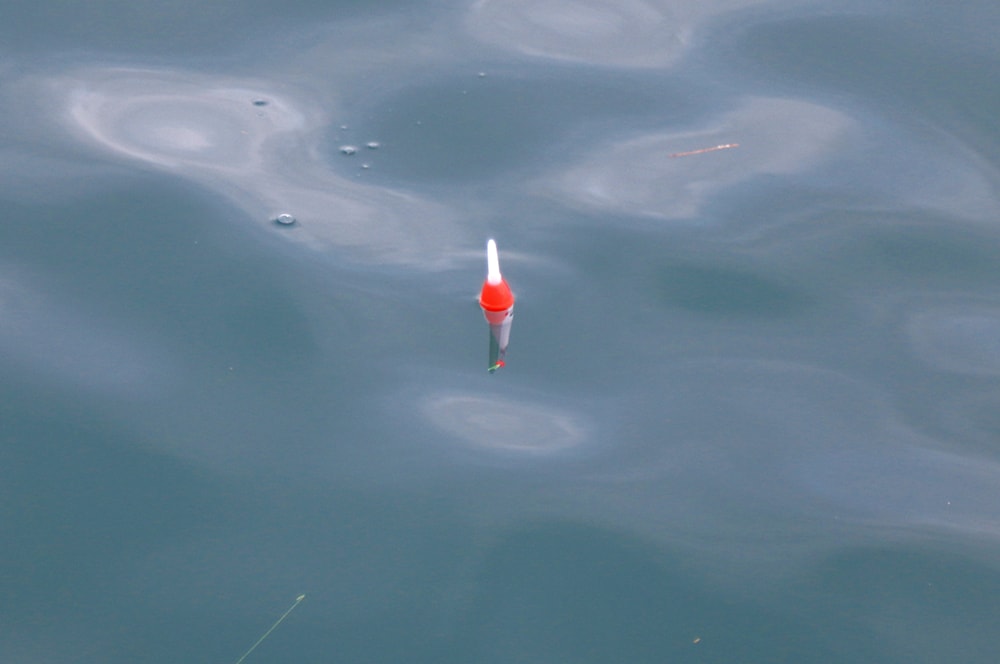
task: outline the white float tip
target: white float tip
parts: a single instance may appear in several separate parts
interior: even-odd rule
[[[492,285],[497,285],[501,283],[502,279],[500,271],[498,253],[495,241],[489,238],[487,245],[487,263],[488,267],[487,282]]]

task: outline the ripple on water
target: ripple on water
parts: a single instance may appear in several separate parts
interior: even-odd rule
[[[995,458],[1000,457],[1000,390],[985,391],[977,389],[959,393],[934,405],[943,413],[946,427],[950,435],[956,438],[973,442],[978,448],[985,451]]]
[[[569,450],[580,445],[585,440],[585,431],[578,418],[561,410],[507,398],[493,396],[485,397],[462,395],[440,395],[426,400],[422,408],[424,415],[437,427],[467,444],[482,450],[522,455],[549,455]]]
[[[73,123],[91,139],[114,151],[169,168],[194,167],[238,170],[247,170],[257,164],[257,154],[263,142],[283,133],[293,132],[305,126],[306,118],[287,101],[270,93],[263,107],[261,91],[239,86],[224,86],[196,77],[183,77],[176,73],[144,70],[112,69],[93,75],[86,83],[73,86],[69,95],[69,115]]]
[[[317,143],[329,122],[324,103],[278,92],[266,81],[180,71],[118,68],[77,70],[49,80],[47,92],[53,99],[48,103],[61,127],[84,144],[121,158],[138,161],[186,177],[234,202],[262,224],[287,225],[275,215],[282,210],[294,210],[297,233],[284,235],[317,248],[349,247],[380,261],[428,264],[465,240],[452,212],[442,206],[401,191],[358,183],[332,171]],[[356,146],[344,147],[345,154],[358,152]]]
[[[672,64],[680,57],[697,23],[727,10],[760,3],[760,0],[713,0],[695,3],[657,3],[640,0],[622,0],[612,3],[601,0],[481,0],[474,4],[467,19],[469,31],[481,40],[532,55],[557,59],[626,67],[660,67]]]
[[[912,350],[922,360],[936,369],[968,375],[993,376],[1000,375],[1000,306],[981,302],[971,302],[966,304],[956,303],[935,306],[912,315],[906,326]]]
[[[692,218],[715,192],[761,175],[794,174],[818,162],[839,147],[850,129],[851,121],[841,112],[816,104],[791,99],[758,97],[749,99],[738,109],[723,116],[712,126],[701,130],[653,133],[598,146],[578,164],[549,179],[544,191],[570,206],[664,220]],[[700,152],[710,147],[737,147]]]

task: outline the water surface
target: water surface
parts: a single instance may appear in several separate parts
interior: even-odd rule
[[[80,6],[14,3],[2,28],[0,191],[7,213],[0,227],[0,546],[0,659],[6,662],[234,661],[302,592],[308,597],[251,657],[268,661],[585,662],[634,661],[993,662],[1000,565],[1000,264],[996,8],[977,2],[956,13],[925,2],[631,2],[485,0],[441,3],[253,3]],[[486,237],[495,237],[519,305],[506,369],[486,374],[487,329],[476,306]]]

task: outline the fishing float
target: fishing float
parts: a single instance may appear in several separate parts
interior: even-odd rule
[[[505,356],[509,341],[515,298],[508,284],[501,274],[497,247],[494,239],[489,239],[487,245],[487,275],[480,292],[479,303],[490,329],[490,346],[488,372],[493,373],[505,364]]]

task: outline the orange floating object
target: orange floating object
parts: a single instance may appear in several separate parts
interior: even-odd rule
[[[509,340],[515,298],[509,286],[500,273],[497,248],[494,239],[489,239],[487,246],[487,276],[481,290],[479,301],[485,317],[490,326],[490,355],[489,372],[493,372],[504,364],[504,359]]]

